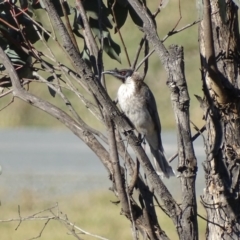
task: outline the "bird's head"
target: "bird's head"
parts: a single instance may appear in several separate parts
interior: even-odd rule
[[[104,74],[109,74],[115,77],[123,82],[125,82],[125,80],[129,77],[131,77],[134,72],[132,69],[125,69],[119,70],[116,68],[113,70],[108,70],[101,73]]]

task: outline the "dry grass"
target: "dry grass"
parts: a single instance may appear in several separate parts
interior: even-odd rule
[[[57,201],[61,211],[68,216],[68,219],[76,225],[89,232],[95,234],[111,239],[123,239],[128,240],[132,239],[129,221],[125,217],[120,215],[120,206],[109,202],[116,200],[113,194],[106,190],[99,192],[91,193],[87,192],[61,197],[58,199],[49,200],[46,196],[38,196],[29,190],[23,190],[19,195],[9,201],[2,200],[2,204],[0,208],[0,219],[18,218],[18,205],[21,205],[21,216],[24,217],[29,216],[48,207],[54,206]],[[23,240],[38,236],[44,225],[44,221],[35,221],[23,222],[17,230],[15,230],[19,222],[4,223],[0,223],[1,240]],[[76,239],[69,235],[69,231],[59,222],[52,220],[48,224],[42,234],[41,240],[67,240]],[[158,210],[159,221],[162,228],[166,232],[170,239],[177,239],[176,231],[171,220]],[[200,239],[204,239],[205,224],[203,220],[199,220],[199,225]],[[95,238],[84,235],[82,238],[88,240]],[[204,215],[202,207],[199,212]],[[3,199],[7,196],[2,192],[1,196],[5,196]],[[44,216],[49,215],[44,212]]]

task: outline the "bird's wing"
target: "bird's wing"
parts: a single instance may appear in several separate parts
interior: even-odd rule
[[[156,102],[153,94],[149,88],[148,87],[148,91],[145,91],[147,102],[147,108],[149,111],[150,115],[152,118],[155,125],[155,128],[158,133],[159,146],[161,151],[163,151],[162,146],[161,135],[161,128],[160,119],[158,113]]]

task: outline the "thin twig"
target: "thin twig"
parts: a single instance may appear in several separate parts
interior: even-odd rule
[[[48,220],[44,223],[43,227],[39,233],[39,235],[35,237],[29,239],[27,240],[32,240],[40,238],[43,232],[47,225],[50,221],[52,219],[46,219]]]
[[[97,59],[98,73],[98,78],[100,79],[101,83],[106,90],[107,90],[106,86],[105,75],[101,73],[104,71],[103,61],[102,56],[103,58],[103,47],[104,43],[102,27],[102,1],[100,0],[98,0],[98,15],[99,13],[98,21],[99,25],[100,39],[100,49],[98,53]]]
[[[174,31],[180,22],[182,18],[181,9],[181,7],[180,0],[178,0],[179,16],[179,18],[176,24],[173,28],[172,31]]]
[[[14,96],[13,96],[10,102],[0,109],[0,111],[4,110],[6,108],[14,102]]]
[[[55,38],[44,28],[36,21],[29,15],[24,11],[20,8],[18,7],[17,9],[21,12],[26,16],[27,16],[28,19],[32,19],[30,20],[36,25],[50,37],[55,40]]]
[[[137,50],[137,52],[135,56],[135,58],[131,67],[133,69],[137,68],[136,67],[137,62],[141,51],[143,45],[146,39],[146,34],[141,40],[139,44],[139,46]]]
[[[143,63],[145,63],[144,66],[144,71],[143,78],[144,80],[146,76],[148,71],[148,57],[145,62]],[[145,41],[145,45],[144,56],[147,56],[149,52],[149,43],[147,39]]]
[[[34,75],[34,76],[38,78],[57,93],[58,93],[65,103],[74,117],[82,127],[86,128],[86,129],[99,137],[106,143],[108,142],[106,137],[101,133],[97,130],[92,128],[86,124],[78,114],[74,108],[71,103],[68,99],[63,93],[59,84],[56,85],[60,88],[54,87],[55,86],[51,83],[50,83],[42,77],[42,76],[35,72]]]
[[[71,25],[69,19],[67,12],[65,8],[64,3],[66,1],[62,0],[60,2],[64,16],[66,23],[66,27],[69,35],[74,45],[78,51],[79,53],[79,50],[77,42],[74,34],[73,33]]]
[[[146,35],[144,35],[144,36],[141,40],[139,44],[139,46],[134,60],[132,65],[132,69],[135,69],[136,67],[137,62],[141,51],[143,45],[146,40],[147,40]],[[160,8],[158,7],[156,12],[154,13],[152,17],[155,18],[156,18],[156,17],[160,11]],[[145,63],[146,59],[149,59],[147,58],[145,59],[145,57],[149,54],[145,54],[144,58],[145,60],[144,61]],[[136,71],[140,68],[138,67],[137,67]]]
[[[171,31],[162,39],[162,42],[165,42],[167,38],[173,35],[181,32],[187,29],[200,22],[202,20],[195,20],[195,21],[189,24],[188,24],[181,28],[177,30]]]
[[[19,218],[19,222],[16,228],[14,229],[17,230],[18,229],[22,222],[22,219],[20,211],[20,205],[18,205],[18,210]]]
[[[129,67],[131,67],[131,63],[127,50],[126,46],[124,41],[120,30],[117,26],[117,23],[115,14],[114,9],[116,2],[116,0],[114,0],[114,2],[111,8],[113,16],[114,22],[115,22],[117,31],[119,35],[121,41],[123,45],[124,51],[126,55],[127,60],[129,65]]]
[[[171,36],[189,28],[196,24],[200,22],[200,20],[195,20],[197,21],[192,22],[194,23],[188,24],[185,26],[179,29],[172,32],[170,32],[163,38],[162,42],[164,42]],[[155,52],[155,49],[152,49],[147,56],[144,57],[137,66],[136,68],[136,72],[146,60],[148,58]]]
[[[192,142],[196,140],[200,135],[202,133],[206,130],[206,126],[205,125],[200,129],[199,130],[191,139]],[[169,163],[173,161],[178,155],[178,152],[171,157],[170,158],[168,161]]]
[[[208,223],[210,223],[217,226],[223,230],[224,231],[226,231],[226,228],[225,227],[220,225],[221,224],[215,223],[217,222],[210,221],[204,217],[199,214],[197,214],[197,216],[204,220]]]
[[[46,222],[41,230],[41,233],[36,237],[30,239],[35,239],[40,237],[46,226],[50,220],[55,220],[65,224],[66,226],[70,226],[75,229],[79,231],[83,234],[103,240],[108,240],[108,239],[95,234],[93,234],[84,230],[68,220],[68,218],[64,217],[64,218],[56,214],[52,211],[51,210],[54,208],[56,208],[56,206],[49,208],[41,211],[32,215],[32,216],[25,217],[21,217],[20,213],[19,216],[19,218],[15,218],[3,220],[0,220],[0,223],[7,222],[15,222],[15,221],[19,222],[18,227],[21,225],[19,224],[25,221],[35,221],[37,220],[46,221]],[[35,216],[39,214],[39,213],[48,212],[48,211],[52,213],[51,214],[54,216]],[[18,210],[19,212],[21,211],[19,210]],[[20,210],[20,205],[19,208]],[[17,231],[17,228],[16,229]]]
[[[11,29],[15,30],[15,31],[19,32],[20,30],[9,23],[4,20],[5,19],[0,18],[0,22],[2,22],[3,23]]]

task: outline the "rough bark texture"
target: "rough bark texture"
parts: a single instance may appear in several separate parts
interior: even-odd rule
[[[182,191],[182,200],[181,209],[182,211],[178,221],[179,226],[178,231],[180,239],[198,239],[197,211],[197,207],[195,185],[196,176],[197,168],[197,163],[191,139],[191,134],[189,122],[189,106],[190,100],[184,73],[184,61],[183,48],[176,46],[171,46],[169,50],[170,56],[176,61],[172,61],[175,71],[178,77],[177,81],[172,78],[168,80],[168,85],[170,89],[171,93],[171,98],[178,130],[178,156],[179,160],[178,165],[178,170],[180,174],[180,179]]]
[[[240,79],[239,74],[239,50],[240,50],[238,25],[237,8],[232,1],[212,1],[206,0],[204,3],[204,18],[200,25],[199,38],[201,57],[203,87],[205,96],[202,105],[206,122],[207,133],[206,146],[207,159],[204,164],[206,175],[206,186],[202,198],[202,203],[206,209],[208,222],[206,236],[208,240],[221,239],[240,239],[240,225],[239,211],[240,207],[239,184],[239,169],[240,149],[239,94]],[[218,74],[218,79],[212,79],[210,66],[209,51],[215,52],[211,60],[215,62]],[[215,81],[218,81],[225,93],[224,97],[227,101],[220,101],[214,86]],[[209,24],[211,24],[212,31],[208,31],[209,26],[205,23],[209,13],[211,14]],[[211,38],[213,49],[209,49]]]

